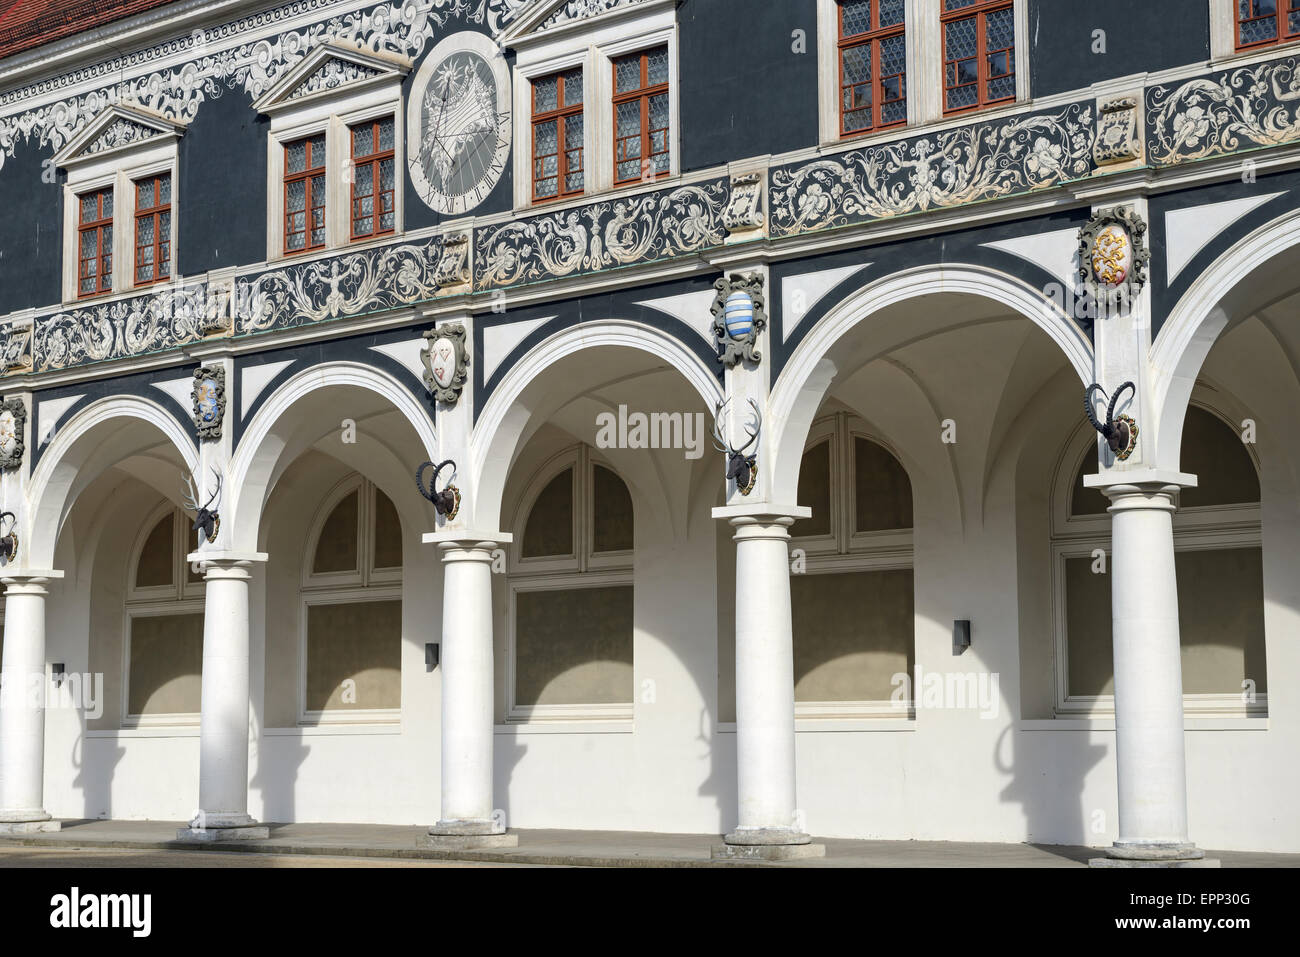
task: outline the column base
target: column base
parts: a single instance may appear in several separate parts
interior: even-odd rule
[[[1121,868],[1126,867],[1145,867],[1168,868],[1203,867],[1217,868],[1221,866],[1219,859],[1206,859],[1204,851],[1189,843],[1116,843],[1106,850],[1106,856],[1089,860],[1089,867]]]
[[[0,821],[0,837],[25,835],[36,833],[57,832],[61,830],[61,822],[48,819],[42,820],[12,821]]]
[[[790,828],[774,827],[739,827],[724,836],[724,844],[712,846],[711,858],[721,860],[766,860],[773,861],[821,857],[825,857],[825,845],[812,843],[810,835]]]
[[[511,833],[448,835],[430,833],[417,838],[417,847],[438,850],[466,850],[516,847],[519,843],[518,835]]]
[[[193,821],[189,827],[178,829],[176,840],[190,842],[229,842],[263,840],[269,838],[269,827],[259,823],[247,814],[235,813],[205,813],[195,817],[197,821],[202,820],[202,826],[195,826]]]
[[[825,845],[816,843],[744,845],[724,843],[712,846],[710,855],[712,860],[752,860],[779,861],[825,857]]]
[[[476,819],[472,820],[441,820],[429,828],[427,834],[417,838],[417,846],[434,849],[447,850],[511,847],[518,845],[518,836],[507,832],[502,824],[492,819]]]

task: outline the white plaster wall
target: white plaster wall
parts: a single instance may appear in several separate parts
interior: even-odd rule
[[[1041,564],[1045,493],[1059,445],[1075,425],[1078,385],[1052,371],[1015,385],[1039,355],[1007,333],[1001,351],[1018,356],[959,423],[963,438],[955,449],[938,448],[927,408],[894,371],[847,380],[836,393],[896,443],[915,483],[916,661],[927,671],[990,671],[999,674],[1000,705],[996,719],[985,720],[975,711],[920,711],[915,721],[820,722],[801,719],[797,739],[799,803],[811,833],[831,837],[1109,844],[1117,834],[1113,734],[1104,721],[1043,721],[1041,699],[1031,703],[1051,637]],[[499,726],[495,739],[496,802],[512,826],[721,833],[735,823],[735,734],[718,722],[718,674],[733,667],[717,653],[718,590],[715,584],[719,535],[708,513],[714,485],[687,477],[686,520],[678,531],[660,519],[668,506],[634,484],[637,523],[634,721],[628,726]],[[1295,381],[1278,351],[1245,333],[1205,371],[1231,387],[1260,420],[1270,713],[1265,722],[1190,721],[1187,742],[1191,837],[1206,848],[1299,852],[1300,709],[1292,690],[1300,677],[1300,583],[1300,511],[1296,478],[1300,453]],[[253,591],[253,743],[250,812],[266,820],[429,824],[438,812],[440,673],[426,674],[422,649],[440,622],[441,573],[433,551],[420,546],[415,522],[405,529],[403,717],[399,728],[265,728],[265,646],[281,628],[296,628],[294,577],[269,568]],[[182,819],[197,798],[197,729],[86,739],[76,716],[51,712],[47,726],[46,805],[55,816]],[[95,526],[78,510],[59,543],[58,561],[69,577],[50,588],[49,658],[85,670],[90,556],[98,547]],[[291,473],[266,534],[270,554],[298,556],[310,515],[331,479]],[[979,394],[978,367],[932,392],[941,409],[947,395]],[[973,620],[973,647],[959,658],[951,655],[950,628],[956,617]],[[950,339],[942,348],[966,356],[973,351]],[[520,474],[546,451],[521,456]],[[1002,337],[1001,327],[984,325],[978,335]]]

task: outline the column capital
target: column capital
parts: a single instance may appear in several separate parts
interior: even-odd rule
[[[58,580],[64,577],[64,571],[48,569],[44,570],[23,569],[13,572],[6,571],[0,572],[0,582],[6,586],[6,593],[47,594],[43,586],[51,580]]]
[[[490,550],[500,545],[508,544],[513,541],[513,534],[496,531],[480,530],[441,530],[422,534],[423,544],[433,544],[445,549],[467,549],[480,548]]]
[[[809,518],[812,514],[811,508],[804,506],[775,504],[771,503],[746,503],[716,507],[712,511],[712,517],[719,520],[724,520],[736,527],[759,525],[778,525],[789,527],[795,520]]]
[[[205,564],[205,575],[211,571],[231,569],[246,569],[249,565],[266,563],[268,559],[267,553],[255,552],[227,551],[212,551],[198,550],[187,554],[186,561],[192,563],[199,562]]]
[[[1171,497],[1182,489],[1196,487],[1199,481],[1195,475],[1163,469],[1135,469],[1122,471],[1107,470],[1098,474],[1084,475],[1084,486],[1098,490],[1113,502],[1112,509],[1122,500],[1126,500],[1126,507],[1140,507],[1143,500],[1149,502],[1148,507],[1157,508],[1172,507]]]

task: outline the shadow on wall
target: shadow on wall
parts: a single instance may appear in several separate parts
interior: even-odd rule
[[[87,817],[105,819],[112,818],[112,784],[118,765],[126,754],[126,750],[115,737],[87,738],[87,720],[83,709],[79,718],[81,729],[72,744],[71,763],[77,772],[73,781],[73,791],[80,791],[83,797],[83,812]]]
[[[1084,807],[1085,782],[1090,771],[1105,758],[1108,750],[1104,745],[1090,743],[1088,732],[1044,732],[1039,734],[1020,731],[1013,722],[1001,731],[992,757],[995,770],[1012,778],[999,796],[1004,803],[1021,803],[1025,811],[1027,842],[1049,841],[1053,844],[1096,845],[1109,829],[1105,816],[1106,809]],[[1026,744],[1030,737],[1044,746],[1041,751]],[[1012,752],[1010,761],[1002,761],[1002,754],[1008,749]]]

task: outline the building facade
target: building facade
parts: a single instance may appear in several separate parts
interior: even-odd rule
[[[814,854],[809,836],[1093,844],[1123,858],[1197,860],[1203,847],[1299,852],[1300,705],[1286,689],[1300,676],[1300,329],[1291,311],[1300,293],[1300,7],[1249,0],[1106,0],[1084,6],[1046,0],[181,0],[127,4],[56,29],[16,7],[0,19],[0,466],[4,708],[0,710],[0,826],[24,832],[67,818],[189,819],[191,837],[256,836],[261,821],[428,823],[435,841],[490,844],[523,827],[722,833],[734,855]]]

